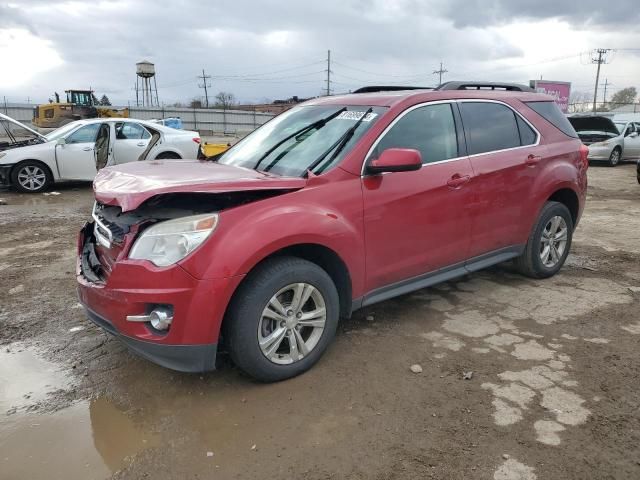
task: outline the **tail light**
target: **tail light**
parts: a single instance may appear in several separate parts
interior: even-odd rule
[[[580,159],[584,168],[587,169],[589,165],[588,159],[589,149],[586,145],[582,144],[579,151],[580,155]]]
[[[201,142],[201,138],[199,137],[193,137],[192,139],[195,143],[200,144]]]

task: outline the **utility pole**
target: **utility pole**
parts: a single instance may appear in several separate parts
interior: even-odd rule
[[[603,103],[606,107],[607,92],[607,88],[612,85],[609,81],[608,83],[608,79],[605,78],[605,81],[603,85],[604,89],[603,90]]]
[[[330,85],[331,79],[330,81],[331,67],[331,52],[329,49],[327,52],[327,66],[326,73],[327,71],[326,86],[326,95],[329,96],[330,94]]]
[[[198,85],[199,88],[204,88],[205,96],[205,107],[209,109],[208,92],[207,88],[211,86],[210,82],[208,85],[207,81],[212,77],[210,75],[206,75],[204,68],[202,71],[202,76],[197,76],[203,80],[203,83]]]
[[[433,74],[438,74],[439,76],[439,84],[437,85],[441,85],[442,83],[442,76],[443,74],[448,72],[448,70],[444,69],[443,64],[443,62],[440,62],[440,68],[439,70],[435,70],[434,69]]]
[[[608,49],[599,48],[599,49],[594,50],[592,58],[590,63],[597,64],[597,71],[595,84],[593,104],[593,112],[596,112],[597,106],[597,99],[598,85],[601,65],[604,63],[607,63],[606,55],[612,50]]]

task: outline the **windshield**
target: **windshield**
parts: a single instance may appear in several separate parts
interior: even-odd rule
[[[615,122],[614,121],[615,125],[620,133],[623,133],[624,130],[626,125],[628,125],[624,122]]]
[[[251,134],[219,157],[219,163],[259,170],[286,176],[303,176],[309,167],[316,164],[312,169],[315,174],[323,173],[341,161],[344,156],[362,136],[380,117],[385,107],[371,107],[371,112],[364,117],[351,137],[337,155],[333,156],[340,143],[339,141],[358,121],[370,107],[363,106],[323,105],[321,106],[301,106],[295,107],[279,115]],[[313,128],[305,128],[317,122]],[[324,160],[318,161],[325,153]],[[325,118],[326,123],[321,122]]]
[[[72,122],[60,127],[45,135],[48,141],[53,141],[64,136],[79,126],[81,124],[78,122]]]

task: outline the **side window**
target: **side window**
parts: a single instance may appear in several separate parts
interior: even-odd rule
[[[129,139],[137,140],[142,139],[147,139],[151,137],[150,133],[143,127],[139,124],[131,122],[116,123],[116,139],[120,140]]]
[[[96,123],[94,124],[90,124],[82,127],[71,134],[66,138],[66,143],[70,144],[79,143],[86,143],[95,142],[97,134],[100,124]]]
[[[467,138],[469,154],[477,154],[511,148],[520,146],[520,135],[514,112],[504,105],[487,102],[461,102],[460,105],[463,123]]]
[[[419,150],[424,164],[458,157],[458,150],[456,130],[454,119],[450,104],[437,104],[416,108],[405,115],[385,134],[376,147],[372,157],[376,158],[385,150],[391,148],[409,148]]]
[[[535,143],[537,138],[537,133],[518,115],[516,115],[516,118],[522,146],[531,145]]]

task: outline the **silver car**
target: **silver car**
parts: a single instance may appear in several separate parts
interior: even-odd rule
[[[608,116],[593,114],[576,114],[568,118],[584,144],[589,147],[589,161],[605,161],[611,166],[616,166],[622,160],[640,158],[640,122],[626,121],[615,121]]]

